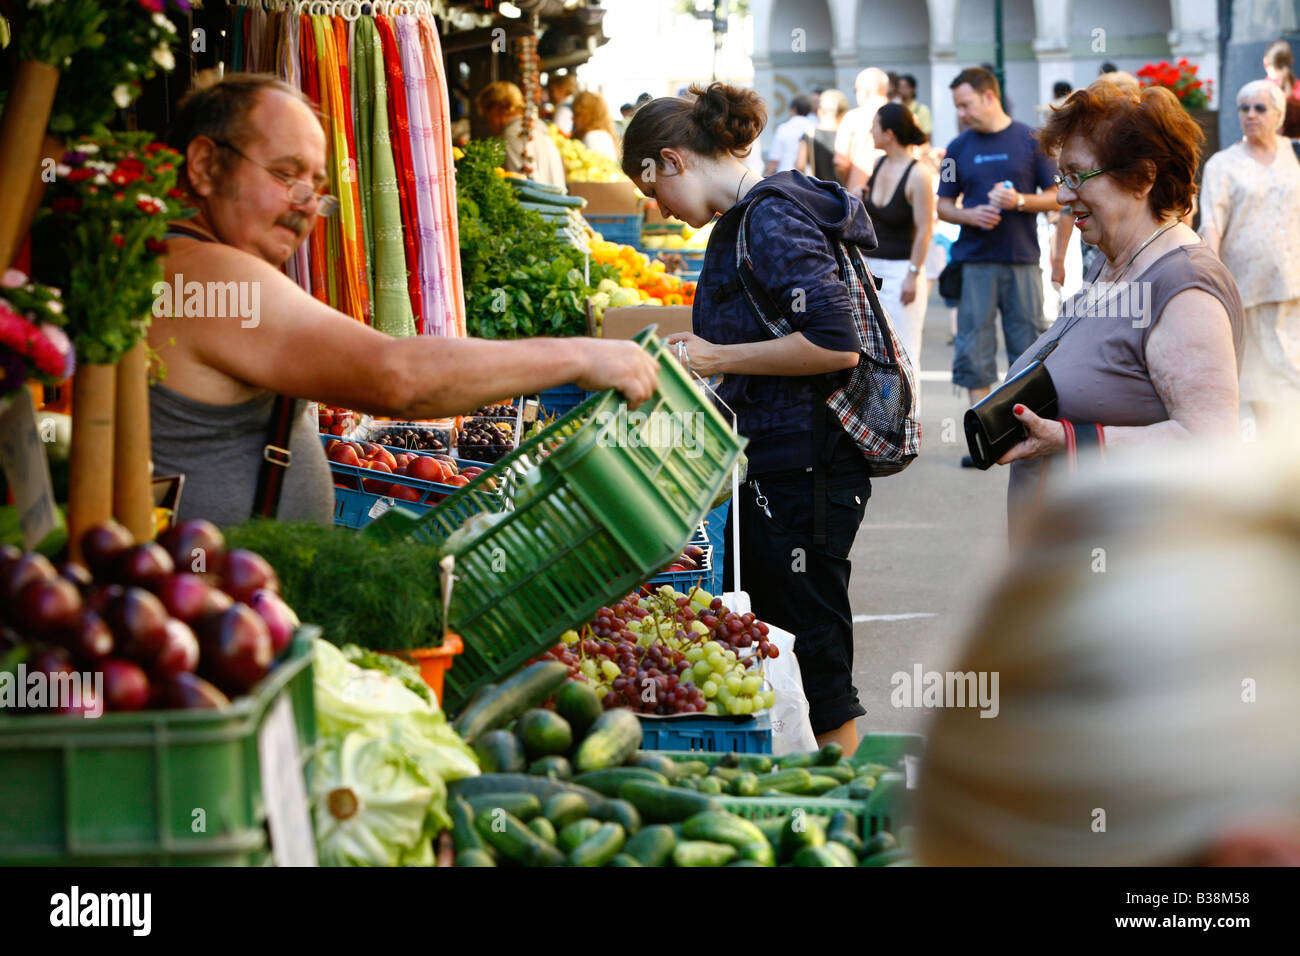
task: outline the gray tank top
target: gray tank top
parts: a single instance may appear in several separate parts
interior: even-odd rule
[[[1222,303],[1229,318],[1238,367],[1242,356],[1244,312],[1236,284],[1226,267],[1203,241],[1169,250],[1126,286],[1125,290],[1087,309],[1083,289],[1062,306],[1062,316],[1009,368],[1008,379],[1032,362],[1044,346],[1059,339],[1059,345],[1044,361],[1058,393],[1058,417],[1072,422],[1122,426],[1145,426],[1168,420],[1169,414],[1153,384],[1146,360],[1146,346],[1152,330],[1164,317],[1165,305],[1178,293],[1194,288],[1208,292]],[[1043,459],[1012,463],[1008,489],[1008,515],[1036,495]],[[1106,263],[1100,255],[1084,285],[1094,280]]]
[[[178,519],[204,518],[224,528],[250,519],[275,395],[269,392],[243,403],[223,406],[196,401],[157,384],[150,388],[152,454],[156,475],[185,474]],[[291,463],[286,475],[277,514],[278,520],[329,523],[333,519],[334,499],[332,478],[323,448],[307,412],[307,402],[296,399],[290,438]]]

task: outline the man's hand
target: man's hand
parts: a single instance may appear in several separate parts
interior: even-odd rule
[[[918,276],[910,272],[905,278],[902,285],[900,293],[900,300],[903,305],[909,305],[915,300],[917,291],[917,282]]]
[[[1016,208],[1020,198],[1019,192],[1013,188],[1006,187],[1003,183],[997,183],[989,193],[989,202],[998,209],[1008,210]]]
[[[676,344],[685,342],[686,360],[683,364],[691,371],[705,380],[719,373],[720,347],[691,333],[681,332],[670,335],[666,342],[673,347],[673,355],[680,355]]]
[[[1009,449],[996,463],[1006,465],[1018,460],[1027,460],[1057,453],[1065,450],[1066,446],[1064,426],[1058,421],[1040,417],[1023,405],[1016,405],[1012,412],[1029,433],[1029,437]]]
[[[586,339],[582,341],[585,371],[575,380],[584,389],[595,391],[611,388],[618,390],[626,397],[630,408],[635,408],[650,398],[658,388],[659,363],[635,342]]]
[[[986,204],[964,210],[969,224],[984,229],[991,229],[999,225],[1001,218],[1001,210],[995,206]]]
[[[1065,264],[1064,259],[1057,259],[1053,258],[1051,262],[1051,282],[1058,288],[1064,286],[1065,276]]]

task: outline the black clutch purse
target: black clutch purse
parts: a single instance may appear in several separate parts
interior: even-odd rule
[[[1012,412],[1014,406],[1021,403],[1042,418],[1056,418],[1058,406],[1057,392],[1049,372],[1041,360],[1037,360],[965,412],[964,427],[970,454],[977,467],[986,470],[1018,443],[1028,437],[1028,432]]]

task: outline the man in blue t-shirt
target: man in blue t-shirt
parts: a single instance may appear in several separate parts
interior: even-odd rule
[[[1036,340],[1043,322],[1042,279],[1036,221],[1037,214],[1059,209],[1054,188],[1055,163],[1043,153],[1030,126],[1012,120],[1001,107],[998,81],[990,71],[977,67],[963,70],[950,84],[958,116],[966,130],[948,145],[938,188],[938,215],[942,220],[962,226],[960,237],[952,246],[951,259],[961,265],[961,292],[953,369],[953,383],[969,390],[972,405],[986,396],[997,380],[995,313],[1001,312],[1009,366]]]

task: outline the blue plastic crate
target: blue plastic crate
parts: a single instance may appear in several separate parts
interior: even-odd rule
[[[605,241],[639,247],[641,242],[641,235],[644,219],[643,214],[623,215],[595,215],[583,214],[593,229],[600,233]]]
[[[546,413],[553,414],[558,418],[563,417],[592,395],[597,393],[587,391],[574,384],[566,384],[552,388],[539,393],[539,404]]]
[[[658,750],[702,752],[772,753],[772,732],[769,715],[765,714],[737,719],[717,717],[645,718],[641,719],[643,734],[641,750]]]
[[[648,583],[653,586],[668,584],[678,591],[689,594],[698,581],[700,587],[713,594],[711,586],[714,574],[712,551],[709,538],[702,525],[696,530],[688,544],[700,546],[704,549],[705,555],[702,568],[690,571],[663,572],[651,578]]]

